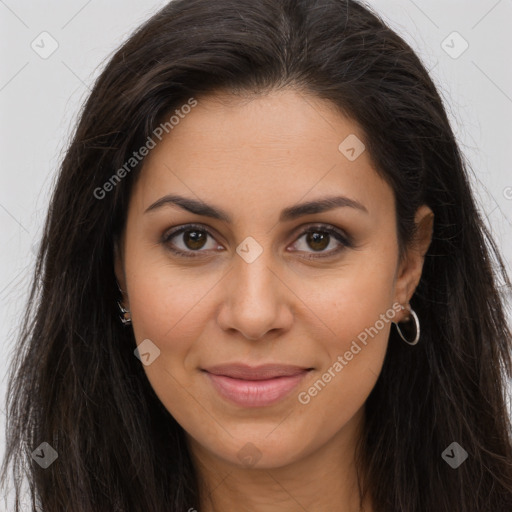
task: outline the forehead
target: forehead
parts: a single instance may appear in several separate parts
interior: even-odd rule
[[[380,203],[390,205],[392,191],[375,171],[369,154],[364,148],[364,134],[356,122],[340,114],[333,104],[304,93],[291,90],[282,90],[248,98],[242,98],[224,93],[197,99],[197,105],[178,117],[178,121],[147,156],[134,192],[138,199],[139,208],[147,208],[150,203],[167,193],[176,192],[207,201],[226,204],[233,209],[242,208],[248,215],[261,214],[275,204],[282,206],[323,196],[339,193],[360,201],[376,214]]]

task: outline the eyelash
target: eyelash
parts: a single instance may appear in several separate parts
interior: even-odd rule
[[[338,230],[327,225],[321,224],[317,224],[308,227],[297,236],[297,241],[303,236],[311,232],[317,232],[326,233],[334,237],[337,241],[341,243],[342,247],[325,253],[320,252],[321,255],[301,256],[302,258],[311,260],[331,257],[338,254],[346,248],[353,248],[354,244],[350,237]],[[190,258],[201,257],[200,253],[205,251],[200,250],[194,251],[184,251],[175,248],[169,243],[171,239],[184,232],[196,230],[206,233],[214,239],[213,235],[204,226],[197,224],[188,224],[164,234],[161,241],[171,252],[178,256]]]

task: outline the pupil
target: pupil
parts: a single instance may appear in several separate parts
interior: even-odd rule
[[[190,249],[199,249],[204,245],[205,239],[204,233],[200,231],[194,230],[185,232],[185,242]]]
[[[325,249],[328,245],[328,241],[329,235],[324,233],[325,234],[319,234],[322,232],[312,232],[314,233],[309,233],[307,237],[307,241],[313,249],[319,251]]]

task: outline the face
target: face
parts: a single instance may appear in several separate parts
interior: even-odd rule
[[[364,135],[356,123],[338,114],[330,103],[290,90],[244,100],[220,94],[201,99],[148,154],[130,200],[126,228],[116,258],[116,276],[125,293],[124,304],[130,311],[137,344],[141,344],[146,375],[162,403],[184,429],[195,448],[237,466],[258,460],[258,467],[279,467],[307,456],[354,430],[383,364],[391,323],[407,317],[398,304],[407,305],[420,276],[422,261],[428,243],[411,248],[399,264],[394,197],[391,188],[379,177],[363,144]],[[279,365],[250,373],[246,366]],[[418,210],[418,222],[427,217],[428,210]],[[213,368],[219,365],[243,365],[239,368]]]

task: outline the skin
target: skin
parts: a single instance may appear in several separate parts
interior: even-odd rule
[[[298,393],[311,387],[350,347],[352,342],[397,303],[407,306],[420,279],[424,257],[431,239],[433,214],[426,205],[417,210],[418,236],[399,262],[393,191],[378,175],[367,151],[351,162],[337,147],[351,133],[364,142],[364,134],[355,122],[339,114],[330,103],[290,89],[243,99],[223,93],[198,99],[198,105],[149,153],[130,200],[126,228],[115,256],[116,277],[124,293],[124,306],[130,310],[137,345],[148,338],[159,348],[161,355],[143,369],[161,401],[184,429],[201,484],[200,511],[359,511],[353,449],[363,426],[365,401],[374,386],[383,363],[392,322],[388,322],[307,404],[299,403]],[[299,386],[277,404],[248,409],[229,403],[214,390],[201,367],[237,361],[255,365],[276,362],[314,368]],[[368,212],[345,206],[283,222],[278,221],[283,208],[331,195],[342,195],[361,203]],[[201,200],[226,211],[234,221],[230,223],[191,213],[171,204],[143,213],[151,204],[170,193]],[[345,247],[332,236],[320,249],[301,232],[318,222],[351,235],[355,247]],[[165,244],[161,237],[171,229],[190,223],[200,224],[210,232],[202,246],[182,232]],[[251,264],[238,255],[235,249],[250,235],[264,251]],[[172,245],[187,252],[202,251],[198,258],[178,257],[168,250]],[[238,459],[240,449],[254,456],[254,465]],[[408,320],[407,308],[394,316],[394,322]],[[306,257],[328,253],[332,256],[311,260]],[[372,511],[372,504],[367,500],[363,510]],[[404,343],[403,350],[415,350]]]

